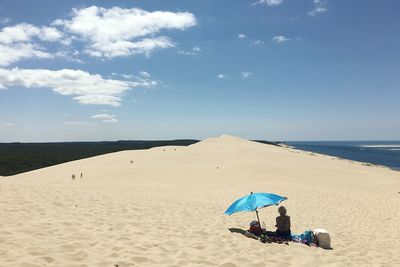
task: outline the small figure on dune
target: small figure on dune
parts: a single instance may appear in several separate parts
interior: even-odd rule
[[[82,180],[83,176],[83,173],[80,173],[80,177]]]
[[[75,180],[75,174],[72,174],[72,180]]]
[[[133,160],[130,160],[130,164],[133,164]]]
[[[289,238],[290,238],[291,234],[291,230],[290,229],[291,227],[290,216],[286,215],[287,213],[286,207],[282,206],[278,209],[280,216],[276,217],[276,224],[275,226],[277,227],[276,234],[278,237]]]
[[[219,166],[217,166],[217,169],[219,169]]]

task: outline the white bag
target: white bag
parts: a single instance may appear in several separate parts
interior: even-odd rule
[[[322,248],[326,249],[330,249],[331,247],[331,241],[330,236],[328,231],[324,229],[313,229],[312,231],[314,235],[314,238],[316,245]]]

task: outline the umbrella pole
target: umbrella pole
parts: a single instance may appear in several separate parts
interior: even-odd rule
[[[261,227],[260,219],[259,218],[258,212],[256,209],[255,213],[256,212],[257,219],[260,226]]]

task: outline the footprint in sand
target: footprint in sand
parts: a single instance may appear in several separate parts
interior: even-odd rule
[[[135,256],[130,259],[133,261],[139,263],[145,263],[149,261],[149,259],[145,257],[137,256]]]
[[[43,261],[44,260],[49,264],[53,263],[55,261],[52,257],[46,256],[47,257],[42,257]]]

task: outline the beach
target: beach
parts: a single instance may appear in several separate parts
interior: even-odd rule
[[[0,266],[34,267],[39,266],[163,266],[400,266],[400,173],[387,168],[289,148],[258,143],[232,136],[222,135],[186,147],[176,146],[158,147],[146,150],[126,151],[108,154],[66,163],[9,177],[0,177]],[[288,244],[265,243],[231,232],[229,228],[247,229],[250,221],[257,219],[254,212],[244,212],[228,216],[223,213],[232,202],[251,192],[270,192],[289,198],[282,203],[287,209],[292,221],[292,233],[301,233],[308,229],[323,228],[329,231],[333,249],[327,250],[292,242]],[[273,232],[278,207],[272,206],[259,210],[260,220]]]

